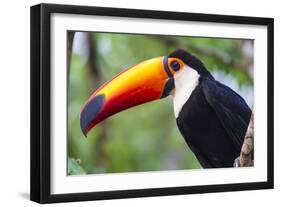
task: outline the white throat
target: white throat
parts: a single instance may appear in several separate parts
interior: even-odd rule
[[[182,70],[177,73],[174,74],[174,78],[175,88],[172,94],[173,96],[174,113],[176,118],[177,118],[184,104],[186,103],[193,91],[195,89],[199,82],[199,78],[200,76],[197,71],[192,68],[188,66],[185,66]]]

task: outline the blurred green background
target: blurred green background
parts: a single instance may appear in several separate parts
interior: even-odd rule
[[[84,137],[80,128],[79,115],[81,108],[90,95],[102,84],[115,76],[122,70],[150,58],[166,55],[177,49],[182,48],[197,56],[211,72],[217,80],[229,86],[244,97],[251,108],[253,104],[253,40],[247,40],[212,38],[185,37],[150,35],[120,34],[109,33],[79,32],[68,31],[68,46],[67,50],[68,76],[68,138],[67,142],[68,152],[68,175],[100,173],[130,172],[164,170],[193,169],[201,168],[196,158],[188,147],[178,130],[173,112],[173,107],[171,97],[132,108],[117,114],[105,120],[90,131],[87,138]]]

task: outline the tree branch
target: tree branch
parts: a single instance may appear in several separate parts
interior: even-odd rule
[[[75,32],[71,31],[68,31],[67,36],[67,71],[69,72],[70,65],[71,61],[72,49],[74,36]]]
[[[245,137],[244,142],[241,149],[240,155],[234,162],[234,167],[246,167],[253,166],[254,162],[253,158],[254,142],[254,115],[252,114],[248,127],[246,133]]]

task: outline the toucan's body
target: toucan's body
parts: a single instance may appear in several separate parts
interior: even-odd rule
[[[184,105],[177,119],[177,124],[180,131],[189,146],[194,153],[201,164],[204,168],[223,167],[232,167],[235,159],[239,156],[244,137],[248,124],[251,113],[251,111],[240,96],[227,87],[219,83],[213,79],[203,78],[199,80],[199,84],[195,89],[188,100]]]
[[[95,91],[82,108],[80,122],[83,133],[86,135],[91,128],[106,118],[121,111],[134,106],[158,99],[164,98],[169,95],[173,96],[174,111],[178,127],[181,133],[201,164],[204,168],[223,167],[229,167],[233,166],[234,161],[239,155],[251,114],[251,110],[243,99],[238,94],[228,87],[216,81],[206,69],[201,61],[184,50],[178,50],[167,56],[151,59],[143,62],[121,73]]]

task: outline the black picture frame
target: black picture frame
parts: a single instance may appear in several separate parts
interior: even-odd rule
[[[146,10],[111,8],[80,6],[47,4],[40,4],[31,7],[31,34],[30,38],[31,46],[31,55],[30,59],[31,65],[31,150],[30,155],[31,159],[30,190],[30,200],[42,203],[64,202],[93,200],[156,196],[186,194],[249,190],[260,189],[268,189],[273,188],[273,176],[274,178],[273,161],[273,113],[273,84],[273,62],[274,20],[270,18],[251,17],[239,16],[217,15],[188,13]],[[196,22],[217,23],[225,23],[255,25],[262,25],[267,26],[267,38],[268,44],[267,53],[268,63],[267,68],[268,82],[267,89],[268,95],[267,99],[268,107],[268,114],[267,125],[268,129],[267,140],[267,181],[263,182],[258,182],[231,184],[207,185],[202,186],[180,187],[175,187],[144,189],[97,192],[92,192],[68,194],[51,194],[50,189],[50,172],[51,168],[50,153],[51,145],[50,141],[51,119],[51,89],[50,60],[51,56],[50,33],[51,31],[50,16],[55,13],[61,13],[91,15],[121,17],[146,18],[168,20],[192,21]]]

